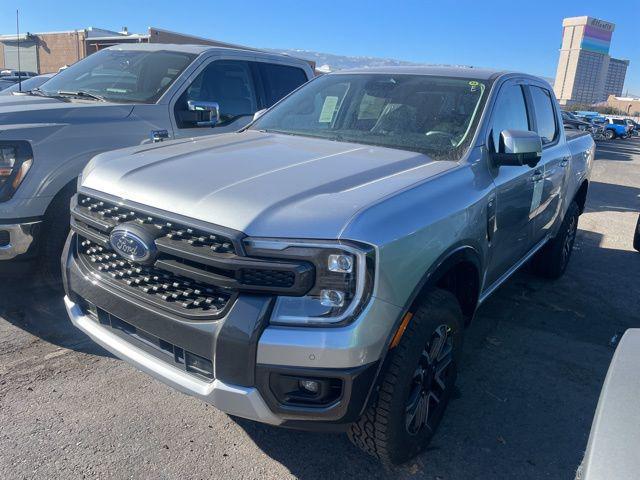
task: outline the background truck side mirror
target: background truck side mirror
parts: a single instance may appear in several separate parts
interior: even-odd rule
[[[193,121],[196,127],[214,127],[219,122],[220,112],[220,108],[218,102],[212,102],[189,100],[187,103],[187,107],[190,112],[195,112],[195,118]]]
[[[500,139],[497,153],[492,153],[492,158],[496,166],[518,166],[527,165],[531,167],[535,167],[541,158],[542,152],[542,141],[540,136],[536,133],[531,131],[509,130],[503,130],[500,134]]]

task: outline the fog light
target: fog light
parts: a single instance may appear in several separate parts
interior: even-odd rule
[[[320,385],[318,381],[312,380],[300,380],[299,383],[301,389],[305,391],[313,394],[317,394],[318,393],[320,389]]]
[[[336,254],[332,254],[328,256],[328,267],[329,271],[339,273],[351,273],[353,269],[353,257],[350,255]]]
[[[320,301],[321,305],[328,307],[342,307],[344,304],[345,296],[344,292],[339,291],[335,290],[321,290],[321,297]]]

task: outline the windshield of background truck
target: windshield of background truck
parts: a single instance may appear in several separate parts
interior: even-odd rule
[[[409,74],[330,74],[318,78],[292,94],[255,122],[251,128],[264,131],[321,138],[414,151],[424,153],[437,159],[458,160],[463,154],[472,138],[485,96],[486,84],[480,80]]]
[[[59,73],[41,87],[40,91],[46,95],[56,96],[60,92],[85,92],[102,97],[105,101],[118,102],[155,103],[196,56],[188,53],[165,51],[135,51],[103,50],[89,56]]]

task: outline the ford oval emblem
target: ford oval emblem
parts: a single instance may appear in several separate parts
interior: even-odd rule
[[[110,235],[110,243],[115,252],[127,259],[139,263],[154,263],[156,255],[156,248],[153,239],[145,239],[145,230],[138,232],[134,225],[127,224],[124,224],[114,227]]]

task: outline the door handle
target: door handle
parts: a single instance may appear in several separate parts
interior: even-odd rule
[[[535,170],[533,174],[531,175],[531,179],[534,183],[535,182],[542,180],[544,176],[543,172],[540,170]]]
[[[567,166],[571,158],[572,157],[567,156],[562,158],[559,165],[564,168],[565,167]]]

